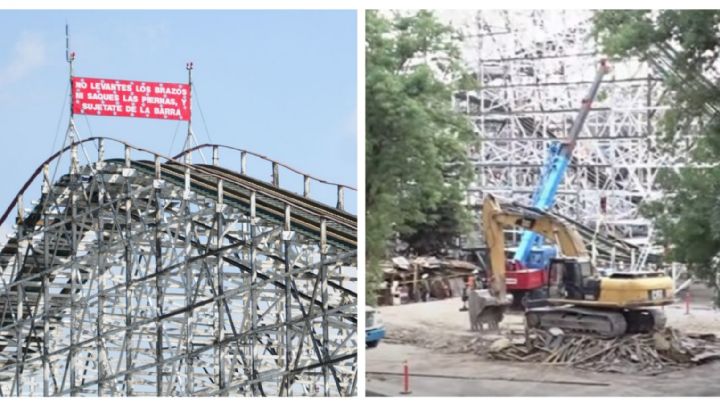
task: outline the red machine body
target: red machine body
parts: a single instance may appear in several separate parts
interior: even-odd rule
[[[526,268],[522,266],[522,264],[516,261],[508,261],[506,265],[506,285],[509,292],[526,292],[540,288],[547,283],[547,271],[543,268]]]

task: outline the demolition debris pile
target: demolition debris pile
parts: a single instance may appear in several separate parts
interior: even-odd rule
[[[606,339],[584,335],[565,335],[559,329],[543,330],[534,330],[529,334],[529,338],[514,341],[504,337],[493,341],[487,352],[488,356],[494,359],[564,365],[595,371],[640,374],[655,374],[699,364],[715,359],[720,359],[720,344],[715,334],[702,334],[684,335],[677,330],[670,328],[651,334],[632,334],[610,339]]]
[[[610,339],[587,335],[576,335],[564,334],[560,329],[544,330],[532,330],[526,338],[519,330],[506,331],[501,335],[483,335],[476,337],[442,335],[428,335],[424,329],[399,329],[390,331],[385,343],[401,343],[414,345],[446,353],[471,353],[492,359],[528,363],[539,363],[557,366],[568,366],[593,371],[651,375],[694,366],[713,360],[720,360],[720,339],[714,334],[684,334],[674,328],[667,328],[662,331],[651,334],[632,334]]]

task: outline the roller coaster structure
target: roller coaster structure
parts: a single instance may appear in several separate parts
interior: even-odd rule
[[[14,230],[0,251],[0,396],[88,396],[174,396],[355,395],[357,379],[357,216],[344,210],[344,193],[356,191],[351,187],[324,182],[259,155],[219,145],[200,145],[172,158],[113,139],[96,137],[73,141],[38,167],[0,219],[0,226],[16,212]],[[320,203],[311,197],[310,184],[337,188],[337,206]],[[272,173],[269,183],[249,176],[246,168],[249,160],[271,165]],[[280,172],[293,174],[301,183],[302,193],[291,192],[280,186]],[[212,152],[212,164],[192,164],[193,154]],[[227,166],[221,165],[220,152],[236,158]],[[35,192],[40,198],[28,207],[23,203]],[[118,158],[106,158],[106,148],[119,151]]]

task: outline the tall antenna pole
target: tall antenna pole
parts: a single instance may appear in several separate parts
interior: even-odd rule
[[[188,72],[188,97],[190,101],[190,113],[188,119],[188,128],[187,135],[183,151],[192,148],[192,141],[194,137],[192,130],[191,122],[192,114],[192,78],[193,62],[189,62],[185,65]],[[185,162],[190,164],[191,153],[187,153],[185,156]]]
[[[70,51],[70,43],[69,26],[66,21],[65,31],[66,37],[66,61],[69,67],[70,95],[70,115],[69,124],[67,132],[67,137],[66,141],[69,140],[71,144],[74,141],[79,137],[76,130],[74,122],[73,102],[73,88],[72,84],[73,72],[73,62],[75,59],[76,53]]]

